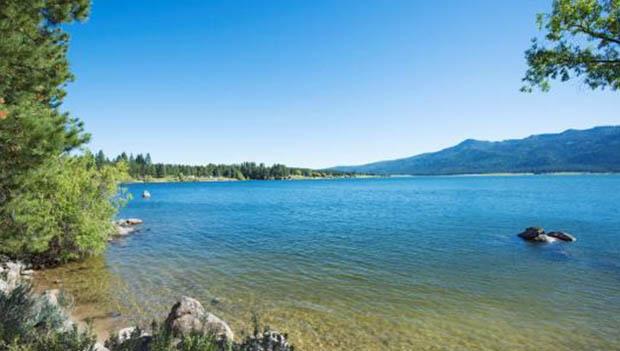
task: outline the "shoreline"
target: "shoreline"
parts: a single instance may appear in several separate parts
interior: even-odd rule
[[[122,182],[122,184],[148,184],[171,183],[208,183],[231,182],[267,181],[293,181],[316,180],[327,180],[350,179],[382,178],[389,178],[389,176],[357,175],[359,176],[326,177],[294,177],[282,179],[247,179],[225,178],[191,178],[182,180],[169,178],[154,178],[147,180],[140,180],[134,179]]]
[[[588,175],[597,176],[620,175],[620,172],[554,172],[544,173],[522,172],[517,173],[503,172],[498,173],[469,173],[447,174],[414,174],[410,175],[406,174],[400,174],[377,176],[377,178],[410,178],[433,177],[504,177],[527,176],[583,176]]]
[[[288,335],[265,325],[263,331],[255,328],[253,333],[245,333],[251,329],[237,329],[237,336],[227,321],[220,318],[198,300],[180,293],[170,304],[166,313],[156,319],[160,324],[161,328],[134,320],[123,317],[121,313],[106,313],[107,307],[91,301],[79,301],[79,296],[69,289],[65,289],[63,281],[59,280],[48,281],[43,275],[62,266],[34,271],[29,265],[19,261],[3,260],[0,264],[0,273],[5,272],[6,280],[0,278],[0,294],[6,294],[13,299],[18,296],[17,304],[24,308],[24,313],[32,313],[35,318],[50,318],[42,316],[52,315],[57,324],[46,325],[54,337],[65,337],[74,331],[87,338],[88,349],[93,351],[128,350],[151,350],[153,345],[158,351],[163,342],[173,349],[177,349],[177,344],[199,340],[205,349],[214,350],[262,350],[261,345],[271,345],[266,350],[293,351],[288,339]],[[17,295],[10,295],[17,290]],[[74,262],[79,265],[85,262]]]
[[[125,327],[130,321],[123,319],[121,313],[111,311],[106,307],[106,290],[100,286],[94,285],[93,281],[82,280],[78,281],[71,281],[68,277],[75,271],[85,271],[92,268],[92,260],[102,259],[100,257],[93,257],[82,261],[70,262],[57,267],[46,268],[35,270],[31,282],[34,293],[44,295],[45,291],[58,289],[67,293],[73,298],[74,302],[72,308],[68,313],[69,319],[81,328],[86,328],[90,327],[98,342],[102,344],[113,333]]]
[[[470,173],[448,174],[410,174],[362,175],[353,176],[331,177],[296,177],[284,179],[247,179],[225,178],[199,178],[180,180],[176,179],[156,178],[148,180],[138,180],[134,179],[122,182],[121,184],[154,184],[177,183],[209,183],[232,182],[265,181],[295,181],[318,180],[366,179],[389,179],[412,178],[467,177],[522,177],[526,176],[530,177],[539,176],[605,176],[620,175],[620,172],[554,172],[544,173],[522,172],[517,173],[502,172],[498,173]]]

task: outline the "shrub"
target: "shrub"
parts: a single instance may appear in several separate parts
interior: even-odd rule
[[[226,351],[231,350],[231,346],[225,341],[213,335],[195,332],[191,334],[178,339],[175,339],[171,333],[163,325],[159,325],[154,320],[151,327],[152,335],[145,335],[140,328],[136,328],[126,340],[121,340],[118,335],[112,335],[104,345],[111,351]]]
[[[0,292],[0,351],[94,351],[95,337],[88,331],[80,332],[75,325],[67,330],[64,326],[67,319],[66,315],[59,306],[51,304],[47,299],[32,294],[30,286],[21,284],[9,293]]]
[[[164,325],[160,325],[155,321],[151,325],[152,335],[146,335],[137,327],[126,340],[120,340],[118,335],[113,335],[104,345],[111,351],[295,351],[294,347],[289,345],[286,339],[286,334],[280,334],[276,332],[270,331],[268,327],[262,328],[263,332],[260,332],[261,328],[257,318],[253,317],[254,328],[253,335],[244,338],[239,342],[228,342],[214,335],[196,332],[177,339],[170,332]]]
[[[125,164],[109,165],[98,168],[92,155],[88,153],[82,156],[61,156],[28,173],[22,181],[22,191],[14,195],[6,205],[6,212],[11,214],[10,224],[6,226],[6,232],[0,239],[0,250],[11,256],[44,263],[60,263],[102,252],[113,229],[111,221],[120,205],[127,199],[122,195],[118,195],[118,183],[126,173]]]

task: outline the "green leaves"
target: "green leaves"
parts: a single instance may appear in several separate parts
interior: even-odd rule
[[[125,197],[117,195],[117,185],[127,170],[124,164],[96,167],[93,155],[70,156],[69,152],[77,148],[90,138],[84,131],[82,122],[59,109],[65,94],[65,85],[73,79],[67,58],[69,35],[62,29],[63,24],[86,19],[90,6],[90,0],[0,0],[0,253],[40,261],[64,262],[100,252],[105,248],[107,237],[112,231],[111,221]]]
[[[64,85],[73,79],[66,56],[69,37],[58,25],[86,19],[90,6],[90,0],[3,0],[0,7],[0,95],[9,103],[13,103],[25,94],[34,96],[37,101],[47,103],[55,107],[59,105],[65,95]]]
[[[592,89],[607,88],[614,90],[620,89],[620,0],[554,0],[551,14],[538,14],[537,23],[540,29],[547,31],[543,40],[533,39],[531,48],[524,53],[529,67],[523,79],[525,83],[521,90],[525,92],[530,92],[537,87],[544,91],[549,91],[551,80],[567,81],[576,77],[583,77],[583,82]]]
[[[51,157],[55,157],[66,151],[74,148],[85,142],[89,136],[82,133],[82,125],[76,120],[70,118],[68,114],[62,114],[25,96],[12,104],[6,106],[7,117],[0,121],[0,180],[0,184],[15,186],[16,178],[27,171],[37,167]]]
[[[88,154],[79,157],[61,156],[48,162],[30,173],[22,180],[23,190],[16,194],[6,205],[7,212],[11,214],[13,226],[11,233],[3,238],[4,250],[14,255],[35,256],[48,262],[62,263],[71,260],[102,252],[105,248],[108,237],[113,231],[111,220],[126,197],[117,195],[117,184],[125,175],[124,164],[108,165],[98,168],[92,155]]]
[[[60,307],[49,303],[45,298],[32,294],[31,287],[27,285],[20,285],[8,294],[0,293],[0,350],[5,351],[87,351],[94,350],[95,338],[89,330],[79,331],[76,326],[67,330],[62,327],[67,317]]]

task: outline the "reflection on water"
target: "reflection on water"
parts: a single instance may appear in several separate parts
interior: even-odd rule
[[[163,318],[179,295],[195,296],[209,310],[229,321],[238,336],[256,311],[264,323],[289,334],[300,350],[609,350],[620,349],[620,240],[620,176],[585,176],[563,177],[538,176],[534,177],[443,177],[322,181],[130,185],[130,191],[138,195],[147,188],[153,196],[149,201],[136,196],[121,216],[145,219],[141,232],[112,244],[105,256],[40,274],[49,286],[57,278],[86,305],[101,304],[102,321],[123,326],[136,321],[146,324],[153,318]],[[579,241],[570,244],[532,245],[515,238],[516,232],[531,224],[576,233]]]

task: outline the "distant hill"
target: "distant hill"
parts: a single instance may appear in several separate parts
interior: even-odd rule
[[[330,168],[337,171],[382,174],[425,175],[474,174],[483,173],[531,173],[568,172],[620,172],[620,126],[607,126],[583,130],[567,130],[561,133],[533,135],[523,139],[508,140],[496,142],[468,139],[455,146],[438,151],[401,159],[377,162],[358,166],[341,166]]]

